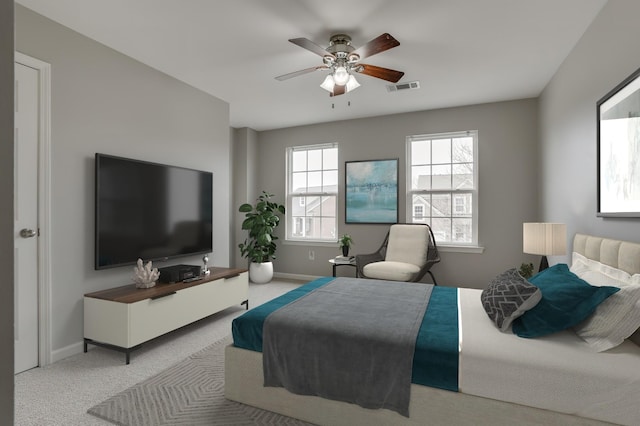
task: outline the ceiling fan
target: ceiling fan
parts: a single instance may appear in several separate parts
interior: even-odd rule
[[[351,46],[351,37],[345,34],[336,34],[330,37],[329,47],[325,49],[305,38],[295,38],[288,41],[323,57],[323,65],[316,66],[275,77],[279,81],[285,80],[319,70],[331,71],[320,86],[330,92],[330,96],[337,96],[348,92],[360,86],[352,73],[358,73],[378,78],[395,83],[401,79],[404,73],[396,70],[360,63],[360,60],[396,47],[400,44],[397,40],[388,33],[384,33],[357,49]]]

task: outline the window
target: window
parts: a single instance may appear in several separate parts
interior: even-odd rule
[[[338,146],[335,142],[331,144],[300,146],[287,149],[287,208],[286,212],[287,240],[310,241],[337,241],[337,202],[338,180]]]
[[[418,219],[422,219],[424,215],[424,206],[420,204],[415,205],[415,203],[413,207],[414,209],[414,218]]]
[[[477,229],[478,218],[477,209],[478,194],[477,187],[477,131],[460,132],[407,137],[407,156],[408,160],[407,175],[407,223],[426,223],[430,225],[438,243],[444,245],[465,245],[478,246]]]

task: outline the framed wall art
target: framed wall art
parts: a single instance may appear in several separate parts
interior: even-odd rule
[[[640,217],[640,68],[622,82],[597,102],[597,146],[598,206],[597,215],[603,217]]]
[[[376,224],[393,224],[398,222],[398,159],[382,160],[349,161],[345,163],[345,223]]]

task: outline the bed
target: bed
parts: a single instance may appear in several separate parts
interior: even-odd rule
[[[410,387],[409,417],[387,409],[367,409],[355,404],[312,396],[295,394],[279,387],[264,387],[263,353],[231,345],[226,348],[225,375],[225,395],[229,399],[317,424],[344,425],[492,424],[553,424],[557,425],[620,424],[640,424],[640,410],[636,404],[640,399],[640,347],[628,338],[610,350],[598,353],[571,329],[532,339],[523,339],[511,333],[501,333],[489,318],[479,301],[481,290],[455,288],[458,308],[458,391],[412,383]],[[615,268],[628,274],[640,274],[640,244],[631,243],[577,234],[574,239],[574,256],[581,256],[605,267]]]

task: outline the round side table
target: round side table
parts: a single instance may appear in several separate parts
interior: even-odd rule
[[[331,263],[332,267],[332,276],[336,278],[336,268],[342,266],[348,266],[356,268],[355,277],[359,279],[359,276],[355,261],[355,259],[354,259],[348,263],[338,262],[337,263],[335,259],[328,259],[329,263]]]

